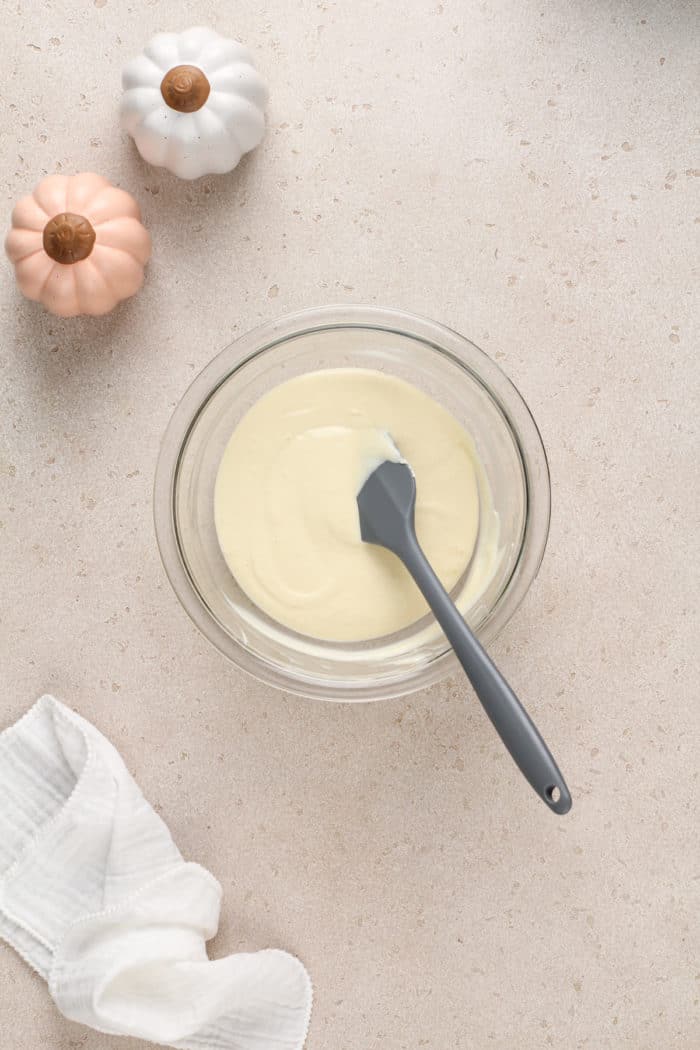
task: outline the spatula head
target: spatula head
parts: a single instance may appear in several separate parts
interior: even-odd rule
[[[415,477],[409,465],[404,462],[385,461],[373,471],[360,491],[357,498],[360,520],[361,537],[363,541],[384,547],[396,553],[404,548],[406,538],[414,533],[416,490]]]

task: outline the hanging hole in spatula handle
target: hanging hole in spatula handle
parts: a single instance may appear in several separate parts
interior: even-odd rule
[[[546,789],[544,793],[544,800],[553,812],[562,815],[568,813],[571,808],[572,802],[571,795],[563,781],[561,785],[553,784]]]

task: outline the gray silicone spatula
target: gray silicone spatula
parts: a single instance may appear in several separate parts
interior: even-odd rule
[[[487,714],[524,777],[554,813],[564,814],[570,810],[572,803],[570,792],[547,746],[519,700],[474,635],[437,577],[420,546],[415,531],[416,481],[410,466],[404,462],[386,461],[374,470],[359,492],[357,499],[363,541],[385,547],[400,558],[419,587],[456,654]]]

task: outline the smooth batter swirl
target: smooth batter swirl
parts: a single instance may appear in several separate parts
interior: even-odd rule
[[[416,527],[421,544],[446,588],[451,589],[463,574],[474,552],[479,525],[479,485],[472,439],[448,411],[425,394],[401,380],[370,370],[347,368],[310,373],[278,386],[254,404],[237,426],[222,457],[215,488],[215,524],[222,553],[234,577],[251,600],[276,621],[306,636],[340,642],[357,641],[390,634],[416,621],[427,612],[426,604],[404,567],[391,553],[361,541],[356,496],[369,474],[383,460],[397,458],[396,446],[415,471],[417,483]]]

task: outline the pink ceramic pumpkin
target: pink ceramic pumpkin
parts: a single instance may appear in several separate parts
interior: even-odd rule
[[[83,314],[103,314],[140,289],[151,250],[150,235],[141,223],[139,206],[130,194],[113,186],[103,177],[89,172],[72,176],[52,175],[39,182],[32,194],[21,199],[12,212],[12,226],[5,243],[6,252],[14,265],[19,289],[30,299],[41,302],[52,313],[65,317]]]

